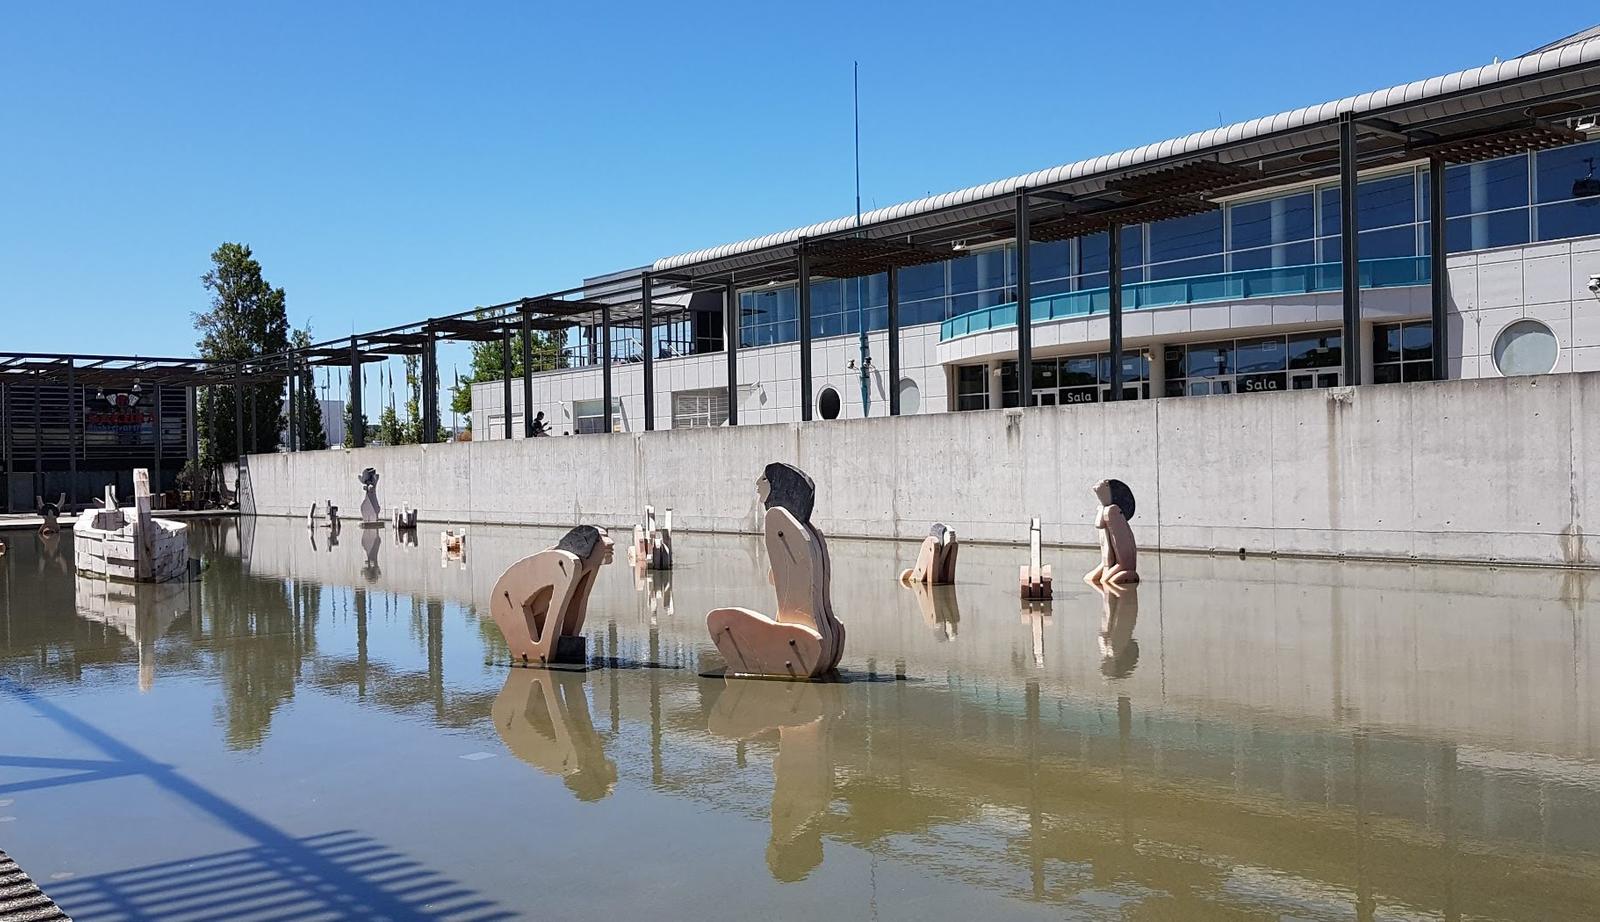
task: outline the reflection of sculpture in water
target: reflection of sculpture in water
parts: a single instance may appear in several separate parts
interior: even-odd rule
[[[56,502],[45,502],[42,497],[36,495],[36,508],[42,520],[39,530],[41,534],[51,535],[59,533],[59,517],[66,504],[66,493],[60,493]]]
[[[497,580],[491,595],[491,613],[507,643],[513,661],[528,664],[587,662],[586,645],[581,633],[586,616],[587,602],[600,567],[613,561],[613,543],[603,530],[590,526],[578,526],[570,531],[557,545],[513,563]]]
[[[195,602],[196,583],[188,579],[151,584],[114,581],[78,576],[75,585],[75,606],[80,616],[101,622],[123,634],[136,645],[140,691],[147,691],[154,685],[157,641],[179,617],[189,614]]]
[[[1032,653],[1035,665],[1042,668],[1045,663],[1044,628],[1052,622],[1052,604],[1049,600],[1039,601],[1023,600],[1021,607],[1021,622],[1030,626],[1031,643]]]
[[[792,465],[775,463],[767,465],[758,483],[758,495],[764,507],[765,542],[771,568],[770,577],[776,591],[778,611],[775,619],[744,608],[717,608],[707,615],[707,627],[731,674],[803,679],[824,676],[836,667],[843,650],[845,630],[832,611],[830,592],[831,570],[825,538],[810,522],[816,491],[810,478]]]
[[[548,773],[559,776],[576,797],[584,801],[598,801],[611,793],[619,776],[616,764],[606,756],[603,737],[594,729],[582,675],[541,670],[512,669],[491,707],[492,720],[504,744],[516,757]]]
[[[1101,550],[1101,563],[1083,577],[1090,584],[1138,583],[1137,562],[1137,546],[1128,522],[1135,514],[1135,501],[1131,489],[1119,479],[1100,480],[1092,489],[1099,503],[1095,521]]]
[[[661,616],[671,618],[674,610],[672,598],[672,575],[670,571],[658,571],[635,569],[635,588],[645,596],[650,624],[655,625]]]
[[[363,577],[369,582],[375,581],[381,574],[378,558],[382,543],[381,534],[375,529],[364,529],[361,536],[361,543],[364,554],[364,561],[362,571]]]
[[[959,546],[955,531],[941,523],[932,524],[929,534],[921,543],[916,561],[912,568],[902,571],[900,581],[908,585],[917,584],[939,586],[954,585]]]
[[[1139,659],[1139,644],[1133,636],[1138,617],[1138,588],[1131,586],[1124,586],[1113,583],[1095,586],[1102,596],[1103,613],[1099,636],[1102,673],[1108,678],[1124,678],[1133,673]]]
[[[444,530],[441,534],[441,568],[447,568],[449,563],[453,561],[458,562],[463,571],[466,567],[466,552],[467,532],[464,530],[459,533],[452,530]]]
[[[774,761],[774,785],[771,806],[771,831],[766,856],[769,872],[780,882],[802,881],[823,859],[822,829],[833,795],[834,764],[831,747],[831,727],[843,709],[843,689],[837,684],[808,683],[804,684],[728,681],[715,702],[708,722],[711,733],[741,741],[778,731],[778,751]]]
[[[955,638],[960,617],[959,607],[955,590],[953,586],[931,586],[915,582],[911,587],[917,599],[922,616],[927,626],[935,628],[942,640],[950,640]]]

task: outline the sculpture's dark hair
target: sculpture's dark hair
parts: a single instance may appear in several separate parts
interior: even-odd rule
[[[1122,481],[1110,478],[1107,482],[1109,487],[1112,504],[1118,506],[1121,510],[1125,519],[1131,520],[1134,516],[1136,507],[1134,495],[1130,488]]]
[[[941,522],[935,522],[930,528],[929,535],[942,543],[944,539],[945,535],[948,530],[946,525]]]
[[[769,488],[765,508],[781,507],[787,510],[803,523],[809,523],[815,500],[815,487],[811,478],[794,466],[779,462],[773,462],[764,467],[763,476],[768,482]]]
[[[358,481],[364,486],[375,486],[378,480],[378,474],[374,468],[369,467],[362,470],[358,477]]]
[[[557,549],[569,552],[581,559],[587,559],[594,551],[601,538],[601,532],[597,527],[590,525],[579,525],[568,532],[556,545]]]

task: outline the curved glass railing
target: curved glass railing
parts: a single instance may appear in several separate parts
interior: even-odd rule
[[[1285,267],[1279,267],[1125,284],[1123,288],[1123,310],[1146,309],[1223,301],[1335,291],[1342,290],[1341,263],[1324,263]],[[1425,256],[1362,260],[1359,265],[1359,284],[1362,290],[1428,284],[1430,280],[1430,257]],[[1109,311],[1109,286],[1031,299],[1031,319],[1034,324]],[[1015,302],[964,313],[941,323],[940,340],[1016,325]]]

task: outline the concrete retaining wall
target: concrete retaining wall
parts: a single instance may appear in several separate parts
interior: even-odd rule
[[[1142,543],[1167,549],[1589,565],[1600,563],[1600,544],[1585,543],[1585,525],[1600,509],[1600,486],[1590,474],[1600,460],[1600,373],[1590,373],[1065,407],[938,414],[909,417],[252,456],[241,485],[242,509],[259,514],[304,516],[309,504],[331,498],[353,517],[360,502],[356,474],[367,465],[379,469],[382,503],[416,505],[423,520],[632,527],[646,503],[673,508],[677,527],[688,530],[755,532],[759,524],[753,484],[764,463],[779,460],[797,464],[818,483],[817,523],[829,535],[893,538],[920,537],[934,520],[945,521],[968,540],[1023,541],[1029,515],[1041,515],[1051,544],[1093,542],[1091,482],[1109,475],[1128,481],[1139,499],[1134,525]]]

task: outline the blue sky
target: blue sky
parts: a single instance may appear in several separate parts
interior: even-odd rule
[[[1515,55],[1600,19],[1581,4],[1518,6],[1477,2],[1272,4],[865,3],[529,3],[15,4],[7,8],[0,43],[0,349],[189,355],[209,252],[225,239],[250,243],[272,283],[287,288],[291,320],[325,339],[572,285],[586,275],[847,213],[852,209],[850,61],[862,62],[863,202],[869,208]]]

